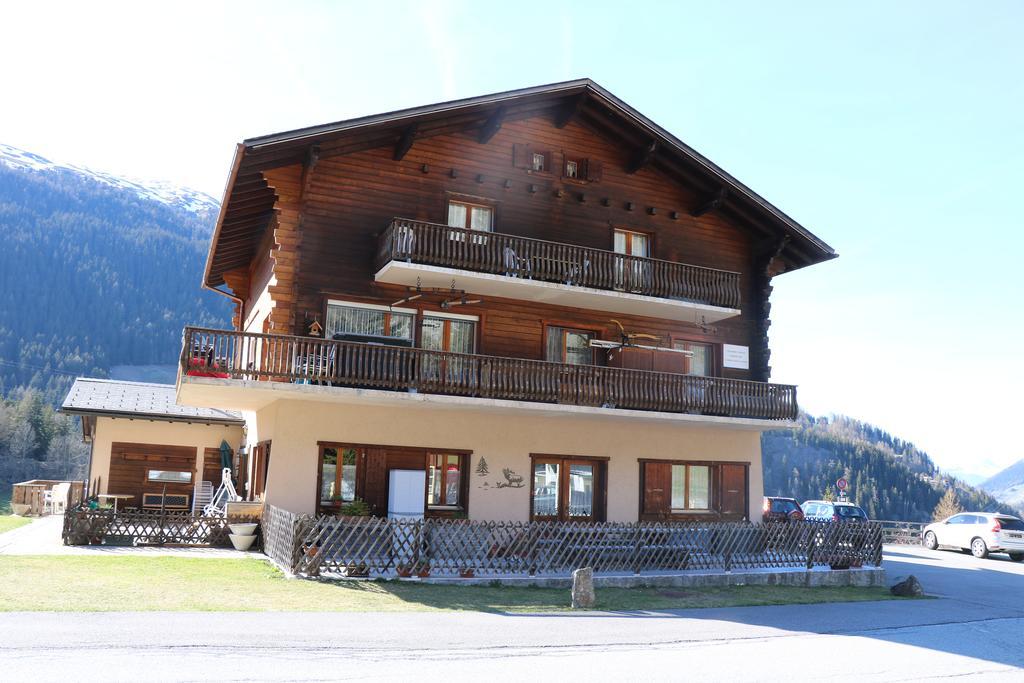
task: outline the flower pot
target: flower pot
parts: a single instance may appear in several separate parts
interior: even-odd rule
[[[238,523],[236,524],[229,524],[229,527],[232,534],[240,536],[250,536],[254,535],[258,525],[257,523]]]
[[[464,568],[459,570],[459,574],[461,578],[474,578],[475,574],[475,570],[472,568]]]
[[[420,578],[428,578],[430,575],[430,566],[426,566],[420,568],[417,574]]]
[[[256,535],[240,535],[232,533],[229,537],[235,549],[241,551],[246,551],[250,549],[256,539]]]
[[[412,576],[412,569],[409,567],[400,566],[396,568],[397,576],[404,578],[408,578]]]
[[[24,516],[31,508],[31,506],[27,504],[11,503],[11,508],[14,515],[20,516]]]

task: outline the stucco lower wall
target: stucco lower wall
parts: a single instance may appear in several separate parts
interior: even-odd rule
[[[608,521],[636,521],[639,507],[639,458],[650,458],[750,462],[750,519],[760,513],[763,485],[759,432],[716,426],[641,423],[627,419],[583,419],[576,417],[541,417],[447,410],[416,409],[373,406],[334,405],[321,402],[282,400],[250,416],[250,439],[257,433],[260,439],[272,438],[272,451],[265,499],[271,503],[302,514],[315,512],[318,441],[473,450],[470,463],[469,516],[474,519],[528,520],[530,497],[530,453],[608,457]],[[505,467],[524,478],[520,488],[503,486]],[[481,459],[487,461],[488,476],[479,476],[475,471]]]
[[[206,448],[218,448],[224,439],[235,449],[242,443],[242,426],[232,426],[193,424],[177,422],[134,420],[120,418],[98,417],[94,437],[89,482],[95,482],[99,477],[99,490],[94,493],[107,493],[112,444],[116,442],[123,442],[192,447],[197,448],[197,467],[201,471],[203,464],[203,453]]]

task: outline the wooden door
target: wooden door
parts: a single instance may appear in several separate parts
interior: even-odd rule
[[[738,464],[722,464],[720,468],[720,513],[724,518],[737,519],[745,519],[748,514],[748,499],[747,466]]]
[[[672,463],[663,462],[646,462],[643,468],[643,514],[665,516],[670,513]]]
[[[257,443],[253,448],[252,453],[253,478],[252,485],[252,489],[249,493],[249,500],[255,500],[265,493],[269,469],[269,465],[271,450],[271,441]],[[220,481],[214,482],[215,487],[219,485]]]

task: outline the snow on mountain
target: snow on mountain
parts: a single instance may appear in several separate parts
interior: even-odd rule
[[[0,162],[10,167],[30,170],[36,172],[67,171],[91,178],[107,185],[130,191],[142,198],[154,200],[195,213],[219,210],[219,202],[208,194],[162,181],[145,180],[136,178],[123,177],[70,164],[52,161],[41,156],[0,142]]]

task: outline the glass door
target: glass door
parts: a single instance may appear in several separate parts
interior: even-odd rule
[[[648,281],[649,263],[644,260],[650,256],[650,236],[644,233],[617,229],[614,232],[614,252],[622,256],[615,259],[615,288],[626,291],[640,291]]]
[[[420,347],[424,349],[455,354],[475,354],[476,321],[468,318],[453,318],[436,314],[424,314],[421,325]],[[432,354],[422,359],[421,370],[421,378],[454,386],[463,385],[472,380],[473,368],[473,360],[457,356],[446,356]]]

